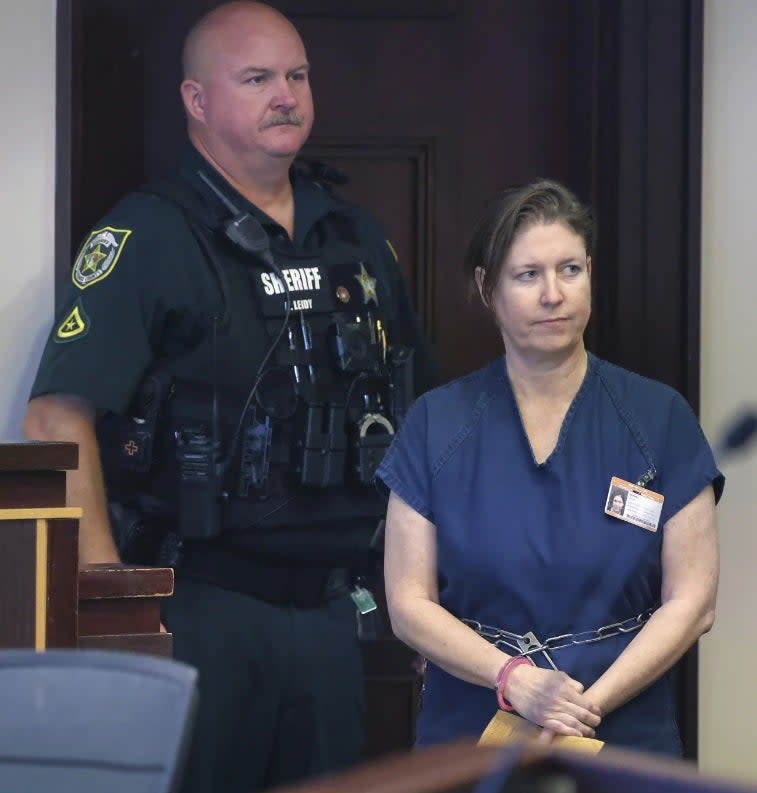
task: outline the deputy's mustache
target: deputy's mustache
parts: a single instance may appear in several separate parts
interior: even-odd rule
[[[267,120],[262,126],[263,130],[271,127],[287,125],[302,126],[304,123],[304,117],[296,113],[285,113],[283,114],[279,114]]]

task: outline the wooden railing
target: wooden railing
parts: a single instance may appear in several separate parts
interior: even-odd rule
[[[78,570],[78,525],[82,509],[66,506],[66,472],[78,468],[78,447],[72,443],[0,443],[0,647],[80,647],[121,649],[171,656],[172,635],[160,632],[160,599],[173,593],[173,570],[122,565],[91,565]]]

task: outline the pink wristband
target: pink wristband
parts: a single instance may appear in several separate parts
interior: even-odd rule
[[[505,663],[500,670],[496,678],[496,694],[499,707],[501,710],[510,712],[514,710],[513,706],[504,699],[504,690],[510,673],[518,666],[524,664],[535,665],[530,656],[512,656]]]

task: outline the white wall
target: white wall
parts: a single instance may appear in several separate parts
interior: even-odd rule
[[[0,127],[0,223],[2,288],[0,292],[0,426],[0,441],[21,438],[20,425],[27,396],[52,316],[54,301],[54,173],[55,151],[55,0],[26,0],[5,4],[0,11],[0,101],[2,120]]]
[[[757,2],[753,0],[705,0],[702,319],[702,420],[707,435],[715,437],[725,421],[749,402],[757,410],[757,123]],[[700,759],[705,769],[757,782],[757,747],[754,717],[757,712],[757,449],[753,446],[746,454],[723,465],[727,480],[725,495],[719,510],[722,561],[718,616],[714,630],[701,642],[700,695]]]

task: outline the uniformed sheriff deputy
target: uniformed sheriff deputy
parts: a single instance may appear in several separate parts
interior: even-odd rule
[[[200,706],[184,789],[206,793],[248,791],[344,766],[359,757],[362,731],[362,690],[355,604],[370,609],[369,596],[356,582],[384,508],[372,485],[373,474],[413,395],[433,377],[392,248],[376,220],[292,165],[312,126],[313,110],[305,48],[295,28],[275,10],[256,2],[231,2],[212,10],[192,28],[185,43],[182,93],[191,144],[175,177],[129,194],[97,224],[78,251],[60,314],[56,319],[31,394],[24,430],[30,439],[75,441],[80,445],[79,470],[69,475],[69,499],[85,509],[80,531],[80,562],[111,562],[132,551],[135,537],[158,538],[150,547],[178,567],[176,591],[164,610],[164,624],[174,635],[176,657],[200,669]]]

